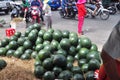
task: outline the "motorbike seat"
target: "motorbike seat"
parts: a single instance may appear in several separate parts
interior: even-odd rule
[[[95,8],[95,6],[91,5],[86,5],[86,8],[88,8],[92,10],[96,9]]]

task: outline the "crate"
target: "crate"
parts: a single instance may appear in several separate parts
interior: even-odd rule
[[[15,29],[13,28],[7,28],[6,31],[6,36],[9,37],[13,36],[15,32]]]

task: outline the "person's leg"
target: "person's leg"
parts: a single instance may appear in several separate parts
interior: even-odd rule
[[[48,16],[48,24],[49,28],[52,28],[52,21],[51,16]]]
[[[50,16],[46,16],[48,17],[48,21],[47,19],[48,23],[48,30],[50,27]]]
[[[98,9],[97,7],[96,7],[92,14],[94,16],[95,16]]]
[[[94,10],[92,15],[95,16],[97,11],[100,7],[100,5],[98,4],[96,4],[95,10]]]
[[[49,27],[49,21],[48,16],[45,16],[46,26],[48,30]]]
[[[50,28],[52,28],[52,19],[50,15]]]
[[[43,13],[42,15],[42,11],[41,9],[41,13],[40,17],[42,21],[42,24],[45,25],[44,20]]]
[[[80,17],[78,17],[78,34],[79,36],[83,34],[82,31],[82,29],[84,21],[84,17],[82,16]]]
[[[68,17],[68,9],[69,8],[65,7],[66,14]]]

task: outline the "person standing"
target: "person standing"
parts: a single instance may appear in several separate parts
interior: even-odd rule
[[[29,2],[27,1],[29,0],[22,0],[23,12],[24,10],[23,20],[26,20],[27,13],[28,9],[30,6]]]
[[[82,29],[84,21],[84,18],[86,14],[86,11],[85,6],[86,0],[78,0],[77,2],[78,14],[78,36],[84,35],[83,34]]]
[[[51,9],[51,8],[48,4],[48,0],[44,0],[44,3],[43,10],[45,13],[45,18],[46,24],[45,22],[47,29],[52,28],[52,21],[51,14],[52,16]]]
[[[101,80],[120,80],[120,20],[115,27],[113,29],[107,41],[104,45],[102,49],[101,56],[101,57],[103,61],[104,70],[105,70],[107,76],[105,76],[109,79],[100,79]],[[100,75],[98,76],[101,78]],[[101,75],[103,74],[101,73],[100,73]]]
[[[40,17],[42,21],[42,24],[45,25],[44,21],[43,12],[42,7],[43,9],[43,0],[38,0],[40,3],[41,4],[40,9],[41,12]]]

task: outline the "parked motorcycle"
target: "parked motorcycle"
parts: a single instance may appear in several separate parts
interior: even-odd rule
[[[115,15],[117,11],[120,11],[120,2],[116,2],[118,3],[114,3],[110,4],[110,5],[107,9],[109,10],[110,14],[114,15],[114,13]]]
[[[59,8],[59,13],[62,18],[66,18],[67,17],[71,18],[75,18],[77,13],[78,13],[77,7],[76,6],[76,2],[71,2],[73,3],[68,4],[68,15],[66,15],[66,13],[65,9],[61,8],[63,7]]]
[[[31,15],[32,23],[40,23],[40,11],[38,7],[36,6],[32,6],[31,9]]]
[[[11,19],[16,17],[20,17],[20,16],[22,13],[22,7],[19,5],[15,4],[11,12]]]
[[[96,13],[97,14],[93,17],[95,17],[99,15],[102,20],[107,20],[109,18],[110,14],[109,15],[109,10],[108,10],[103,7],[101,2],[98,3],[100,4],[96,4],[100,6]],[[93,7],[89,6],[86,6],[87,11],[86,18],[91,16],[92,18],[93,16],[92,14],[94,10]]]

